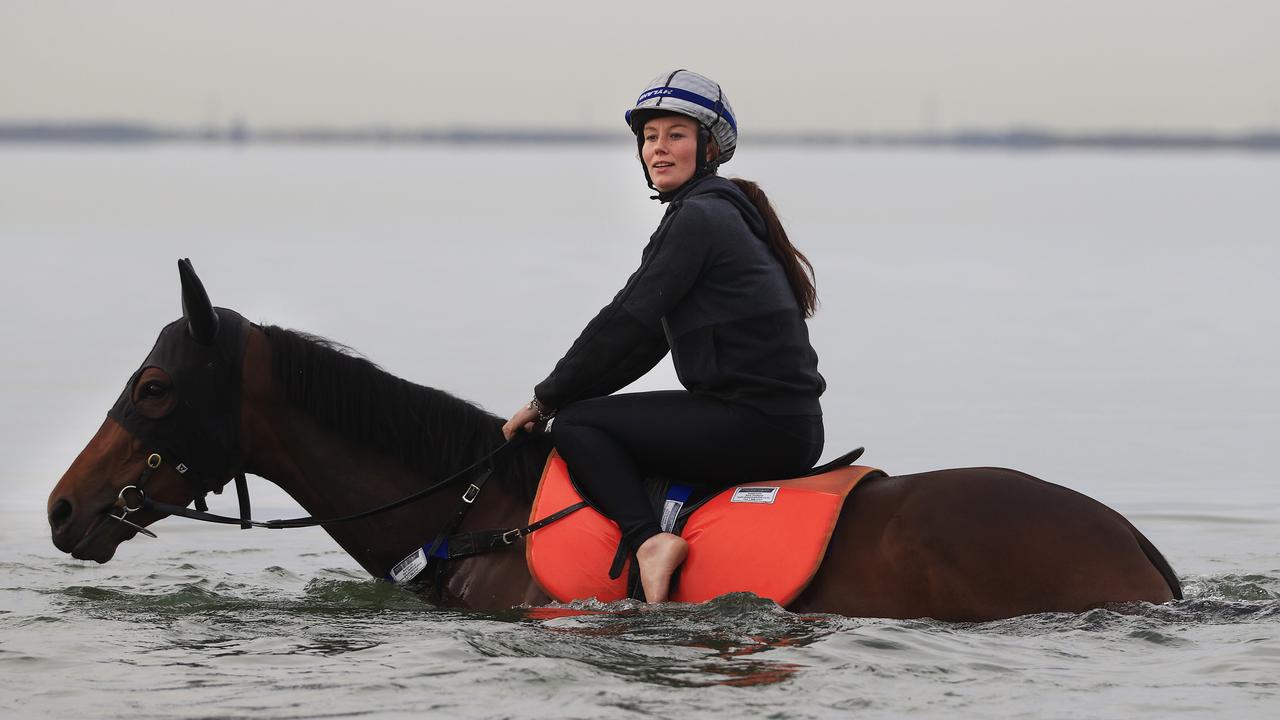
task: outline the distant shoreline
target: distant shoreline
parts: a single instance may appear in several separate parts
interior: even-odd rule
[[[242,123],[224,127],[176,128],[129,121],[35,122],[0,122],[0,145],[55,144],[141,144],[174,143],[280,145],[400,145],[433,144],[459,145],[618,144],[628,141],[622,133],[588,130],[523,128],[452,127],[448,128],[400,128],[380,126],[334,127],[251,128]],[[1030,128],[926,132],[760,132],[751,134],[752,144],[791,147],[831,146],[909,148],[978,148],[1030,150],[1081,149],[1280,152],[1280,130],[1239,133],[1118,131],[1070,133]]]

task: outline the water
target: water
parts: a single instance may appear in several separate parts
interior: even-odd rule
[[[501,414],[515,408],[632,267],[659,211],[638,187],[639,172],[624,143],[615,148],[444,149],[10,148],[0,149],[0,297],[4,326],[0,559],[0,715],[23,717],[229,717],[626,717],[673,716],[816,717],[1247,716],[1276,705],[1280,690],[1280,507],[1270,456],[1280,429],[1280,336],[1276,332],[1280,227],[1271,197],[1280,182],[1280,159],[1237,155],[927,153],[776,149],[741,153],[732,168],[770,191],[795,241],[817,265],[822,308],[811,329],[826,378],[827,457],[866,444],[865,462],[899,473],[970,465],[1008,465],[1085,492],[1126,513],[1167,556],[1187,584],[1184,602],[966,624],[793,615],[759,599],[734,595],[702,606],[591,605],[470,613],[435,608],[365,576],[321,531],[247,532],[171,519],[156,526],[160,540],[133,539],[105,566],[76,562],[52,548],[43,516],[46,494],[89,437],[163,324],[180,314],[174,259],[192,257],[217,305],[347,342],[394,373],[468,397]],[[286,517],[298,508],[264,481],[251,482],[260,514]],[[637,383],[642,389],[675,385],[666,366]]]

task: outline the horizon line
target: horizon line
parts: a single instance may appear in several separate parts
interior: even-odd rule
[[[130,144],[172,142],[224,144],[359,144],[363,145],[426,144],[611,144],[632,140],[626,133],[590,128],[534,126],[495,126],[461,123],[413,126],[371,123],[344,125],[318,124],[253,128],[245,121],[236,121],[223,125],[168,125],[139,120],[95,119],[87,120],[0,120],[0,144]],[[1006,127],[861,131],[816,130],[760,131],[749,134],[753,143],[778,146],[815,146],[1012,147],[1025,149],[1056,148],[1236,150],[1280,151],[1280,128],[1245,131],[1117,129],[1088,131],[1066,131],[1027,124],[1013,124]]]

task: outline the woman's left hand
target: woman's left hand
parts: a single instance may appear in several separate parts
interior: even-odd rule
[[[503,426],[502,431],[505,439],[509,440],[522,428],[526,431],[533,432],[535,422],[539,420],[539,416],[538,412],[527,405],[520,408]]]

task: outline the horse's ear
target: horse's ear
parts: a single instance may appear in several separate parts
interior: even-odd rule
[[[183,316],[187,320],[189,333],[200,344],[208,345],[214,341],[218,332],[218,317],[202,283],[196,274],[190,259],[179,259],[178,266],[181,283]]]

